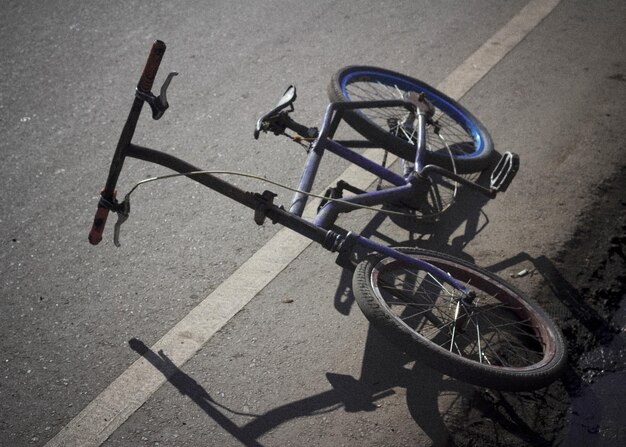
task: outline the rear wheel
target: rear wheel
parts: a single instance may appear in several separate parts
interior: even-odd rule
[[[481,171],[489,166],[493,152],[492,141],[487,131],[477,118],[455,101],[427,84],[413,78],[388,70],[374,67],[358,66],[350,66],[339,70],[332,78],[328,90],[330,100],[334,102],[343,102],[392,99],[403,99],[404,94],[411,91],[421,93],[436,107],[433,123],[428,125],[426,138],[427,148],[426,161],[463,174]],[[411,123],[405,122],[408,112],[404,107],[396,108],[377,108],[346,111],[344,118],[347,123],[366,138],[379,144],[390,152],[408,161],[415,161],[416,130]]]
[[[477,266],[444,254],[424,250],[407,248],[400,251],[432,264],[467,286],[471,294],[465,295],[431,274],[389,257],[373,256],[358,265],[353,276],[353,289],[359,307],[374,326],[401,349],[415,356],[440,372],[472,384],[501,390],[516,391],[536,389],[547,385],[557,378],[565,364],[566,351],[562,336],[555,324],[537,304],[493,274]]]

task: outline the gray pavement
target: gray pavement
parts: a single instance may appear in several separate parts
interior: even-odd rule
[[[297,118],[312,125],[318,122],[326,104],[325,86],[334,70],[348,64],[377,64],[437,84],[514,16],[528,2],[475,0],[466,2],[363,1],[357,2],[96,2],[90,1],[4,2],[1,7],[3,61],[0,67],[0,190],[0,330],[0,445],[43,445],[137,359],[142,345],[149,347],[272,237],[279,228],[254,225],[250,211],[184,180],[157,183],[137,194],[119,250],[112,245],[112,224],[98,248],[87,244],[87,234],[109,161],[132,99],[133,90],[151,42],[158,38],[169,44],[157,85],[169,69],[181,72],[169,88],[171,108],[159,123],[143,116],[135,141],[169,151],[202,167],[253,172],[294,186],[299,175],[304,153],[288,142],[266,137],[255,143],[251,134],[256,117],[272,105],[290,82],[298,85]],[[105,445],[443,445],[451,439],[449,417],[472,389],[411,362],[373,332],[353,304],[348,277],[321,248],[309,247],[106,441]],[[433,232],[407,231],[386,220],[358,212],[339,223],[391,242],[417,242],[492,265],[502,260],[554,255],[571,235],[590,196],[585,191],[615,171],[624,149],[626,7],[622,1],[564,1],[462,100],[485,123],[500,150],[513,150],[522,156],[522,169],[508,193],[489,203],[467,193]],[[166,171],[137,163],[128,163],[118,190],[125,192],[137,180]],[[323,164],[317,185],[323,188],[346,168],[334,159]],[[566,439],[567,424],[556,425],[538,434],[549,442]],[[145,354],[157,369],[169,369],[167,353]],[[537,284],[531,277],[518,279],[517,285],[530,293]],[[264,186],[238,179],[241,186],[260,191]],[[511,261],[503,275],[528,265]],[[290,194],[281,193],[279,200],[287,203]]]

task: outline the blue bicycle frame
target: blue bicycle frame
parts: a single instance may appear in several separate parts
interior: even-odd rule
[[[443,283],[447,283],[464,294],[468,292],[467,288],[444,271],[426,262],[406,255],[399,251],[372,241],[360,235],[350,232],[342,234],[330,228],[340,212],[348,212],[356,205],[365,205],[369,206],[381,204],[387,200],[409,197],[420,189],[421,175],[433,170],[463,182],[465,179],[443,169],[430,165],[421,168],[424,148],[423,142],[417,146],[414,174],[403,177],[364,157],[329,137],[333,134],[341,119],[342,111],[349,108],[370,107],[387,107],[408,106],[405,101],[377,101],[362,103],[331,103],[327,109],[319,136],[312,146],[306,161],[299,185],[300,192],[296,193],[289,212],[273,203],[274,193],[266,190],[261,194],[244,191],[231,184],[184,161],[163,152],[129,143],[123,149],[121,159],[118,163],[119,170],[126,156],[162,165],[180,173],[254,210],[256,223],[262,225],[267,217],[274,223],[279,223],[319,243],[330,251],[344,253],[352,251],[356,244],[369,250],[391,257],[430,274]],[[311,222],[303,218],[302,214],[318,168],[325,149],[390,182],[395,186],[381,191],[365,192],[337,201],[329,201]],[[371,147],[377,146],[365,143],[360,145]],[[119,212],[113,204],[110,209]],[[418,114],[418,121],[424,125]]]
[[[111,163],[105,188],[102,193],[89,237],[90,242],[94,245],[100,243],[109,211],[117,212],[121,221],[128,217],[130,204],[116,201],[115,188],[126,157],[130,157],[158,164],[180,173],[254,210],[254,221],[261,226],[268,217],[273,223],[279,223],[316,242],[333,252],[350,253],[356,245],[398,260],[432,275],[443,283],[448,283],[464,295],[469,292],[467,288],[439,268],[353,233],[342,234],[331,228],[339,212],[347,212],[355,205],[378,205],[390,199],[401,199],[418,193],[427,171],[432,170],[464,184],[480,189],[488,195],[492,192],[434,165],[422,166],[425,147],[425,116],[414,103],[400,100],[375,101],[344,103],[331,103],[326,110],[321,129],[309,152],[299,186],[300,192],[296,194],[289,211],[273,203],[274,193],[266,190],[261,194],[244,191],[229,183],[186,162],[163,152],[133,144],[132,140],[144,101],[151,105],[154,120],[161,118],[168,106],[165,91],[174,73],[170,74],[162,88],[160,97],[155,97],[150,90],[166,45],[158,40],[153,46],[136,91],[135,99],[123,129]],[[414,171],[405,178],[364,157],[332,139],[346,109],[393,107],[405,107],[417,116],[418,133]],[[325,149],[390,182],[394,187],[382,191],[362,192],[340,201],[329,200],[311,223],[302,217],[307,197],[311,189]],[[369,142],[360,142],[360,147],[377,147]]]
[[[364,205],[368,206],[379,205],[389,200],[409,197],[419,192],[421,175],[425,173],[424,159],[425,143],[425,114],[417,109],[418,126],[414,174],[404,177],[397,174],[351,150],[338,142],[331,139],[339,124],[346,109],[398,107],[407,107],[411,112],[412,104],[399,100],[388,100],[384,101],[369,101],[345,103],[330,103],[326,110],[318,138],[311,146],[299,184],[299,191],[295,194],[289,212],[296,216],[301,217],[318,168],[325,150],[332,152],[338,156],[391,183],[394,187],[379,191],[366,192],[336,201],[330,201],[321,208],[313,221],[314,225],[327,229],[331,227],[340,212],[347,212],[354,209],[354,205]],[[406,263],[431,274],[441,281],[448,283],[463,293],[467,293],[468,289],[446,273],[426,262],[406,255],[389,247],[379,244],[361,236],[348,233],[354,242],[366,248]],[[445,170],[428,165],[432,169],[445,174]],[[450,172],[449,176],[454,178],[458,177]]]

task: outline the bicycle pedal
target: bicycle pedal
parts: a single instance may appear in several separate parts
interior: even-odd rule
[[[491,174],[490,181],[490,185],[491,189],[500,192],[506,191],[519,169],[520,160],[517,154],[510,152],[505,152],[500,159]]]

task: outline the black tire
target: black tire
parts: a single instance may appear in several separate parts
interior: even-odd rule
[[[454,100],[424,82],[386,69],[363,66],[350,66],[341,69],[333,75],[327,91],[331,102],[345,102],[365,100],[402,99],[402,94],[409,91],[423,92],[425,96],[436,108],[434,120],[438,123],[437,129],[430,124],[427,128],[427,143],[426,164],[435,164],[462,174],[478,172],[488,168],[491,163],[494,152],[491,138],[486,129],[475,116]],[[398,136],[399,129],[407,129],[401,126],[392,129],[388,126],[390,117],[400,124],[407,113],[406,108],[398,108],[347,110],[343,117],[347,123],[366,138],[376,143],[401,158],[411,161],[415,161],[415,143],[410,135]],[[453,166],[450,155],[450,150],[455,161]],[[446,145],[441,138],[445,138]]]
[[[539,305],[492,273],[467,262],[444,254],[413,248],[404,248],[399,250],[438,267],[477,294],[470,302],[459,300],[460,293],[448,284],[443,285],[431,275],[392,258],[375,255],[358,264],[353,277],[353,291],[359,306],[372,325],[403,351],[442,373],[471,384],[506,391],[534,390],[548,385],[559,376],[566,363],[566,349],[561,332]]]

